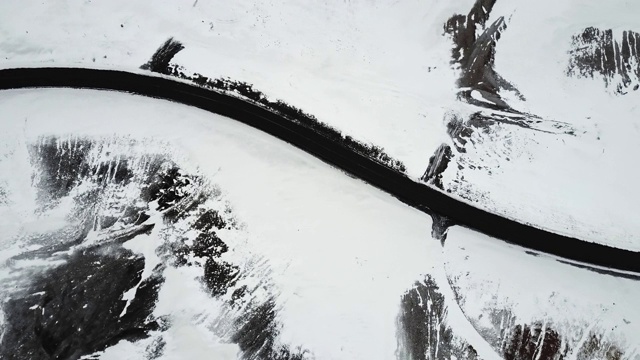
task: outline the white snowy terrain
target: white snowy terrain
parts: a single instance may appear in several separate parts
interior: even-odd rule
[[[566,261],[523,249],[458,226],[448,228],[445,242],[432,238],[432,218],[385,193],[271,136],[227,118],[174,103],[114,92],[64,89],[0,90],[0,358],[15,359],[528,359],[640,359],[639,276]],[[639,189],[640,83],[640,3],[627,1],[527,0],[363,0],[312,2],[297,0],[215,1],[9,0],[0,2],[0,68],[64,66],[136,71],[171,36],[185,46],[171,62],[199,75],[248,82],[274,100],[280,99],[361,141],[383,147],[390,156],[405,163],[409,176],[490,212],[568,236],[640,252]]]
[[[417,179],[426,171],[430,158],[442,143],[454,147],[457,140],[446,135],[453,118],[466,122],[469,115],[477,112],[496,117],[484,107],[494,103],[476,90],[471,92],[472,102],[457,99],[461,66],[452,63],[453,36],[444,33],[445,23],[456,14],[469,15],[475,4],[473,0],[457,1],[416,0],[406,1],[356,1],[313,3],[298,0],[256,1],[237,3],[218,1],[173,2],[64,0],[50,3],[29,0],[0,3],[0,67],[55,65],[137,69],[163,41],[172,36],[186,45],[173,61],[195,73],[247,82],[271,97],[285,100],[359,140],[379,145],[406,165],[408,174]],[[480,207],[546,229],[587,240],[633,250],[640,250],[640,222],[635,220],[635,200],[640,198],[635,182],[639,174],[633,157],[640,149],[637,124],[638,70],[627,73],[576,68],[576,54],[595,44],[578,45],[573,39],[589,28],[610,31],[620,44],[617,55],[633,69],[638,66],[637,53],[631,50],[635,38],[623,45],[624,31],[640,31],[637,19],[638,4],[626,1],[500,1],[484,0],[475,7],[489,13],[486,23],[474,25],[477,37],[493,24],[501,24],[500,39],[495,42],[495,71],[510,84],[499,95],[511,108],[534,116],[536,131],[499,121],[488,128],[486,123],[470,122],[467,144],[453,153],[451,165],[441,174],[443,189]]]
[[[510,351],[495,338],[510,340],[509,327],[543,324],[559,334],[555,340],[533,338],[537,344],[551,343],[547,359],[562,354],[605,354],[612,345],[625,358],[633,359],[639,345],[634,337],[640,317],[632,302],[638,279],[613,278],[543,257],[539,258],[466,230],[451,229],[445,250],[431,235],[430,217],[274,138],[234,121],[181,105],[130,95],[99,91],[50,89],[3,91],[0,105],[8,115],[3,120],[2,187],[3,191],[2,292],[4,306],[3,339],[8,350],[14,335],[19,298],[32,313],[53,311],[56,318],[69,311],[88,311],[70,336],[85,347],[95,334],[84,329],[87,319],[105,311],[91,297],[113,295],[89,281],[96,275],[99,281],[119,283],[128,278],[81,267],[82,261],[100,249],[97,263],[108,263],[111,251],[130,251],[129,259],[144,259],[139,278],[115,296],[118,318],[141,311],[135,300],[144,295],[150,319],[156,319],[143,339],[125,337],[88,357],[105,359],[250,358],[278,358],[272,354],[288,350],[294,355],[280,358],[357,359],[423,358],[425,353],[440,358],[499,358]],[[207,275],[207,256],[180,248],[198,242],[197,223],[191,220],[189,193],[210,194],[194,214],[213,208],[229,226],[213,234],[229,249],[217,258],[239,270],[223,287]],[[179,165],[185,197],[162,208],[159,200],[150,201],[145,222],[127,223],[127,202],[144,209],[137,196],[145,188],[139,175],[155,167],[152,158]],[[36,159],[49,159],[48,146],[61,156],[73,159],[84,150],[96,173],[72,187],[68,195],[42,203],[43,197],[54,195],[55,188],[44,194],[41,179],[52,169],[55,178],[65,178],[65,161],[42,167]],[[41,274],[52,282],[65,267],[71,266],[69,290],[102,291],[106,293],[80,296],[82,302],[52,308],[48,299],[56,285],[40,285]],[[261,340],[261,331],[273,336],[268,353],[259,353],[246,338]],[[533,283],[512,275],[537,278],[538,271],[557,267],[550,284],[546,274],[533,290]],[[605,287],[591,294],[559,284],[578,280],[587,289],[602,281]],[[124,234],[151,224],[153,229],[116,245]],[[24,355],[41,358],[29,352],[28,325],[19,342]],[[496,312],[512,321],[494,331]],[[125,166],[133,172],[133,180],[118,182]],[[101,196],[91,202],[92,186],[105,187]],[[148,296],[146,281],[155,279],[156,296]],[[591,335],[607,340],[604,345],[587,343]],[[90,226],[78,240],[73,239],[84,224]],[[600,313],[597,323],[591,324],[589,312]],[[188,182],[189,174],[196,174],[204,180]],[[100,164],[110,164],[105,179]],[[494,323],[476,320],[490,315]],[[184,262],[173,259],[186,251]],[[474,256],[463,259],[466,248]],[[71,353],[54,346],[61,355]]]

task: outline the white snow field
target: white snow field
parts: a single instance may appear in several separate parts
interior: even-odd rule
[[[34,214],[34,193],[28,159],[21,159],[18,154],[26,154],[25,144],[36,142],[43,135],[72,139],[76,138],[117,139],[148,141],[136,151],[169,153],[186,169],[197,169],[220,188],[243,227],[242,239],[237,240],[232,255],[247,261],[251,257],[267,260],[277,303],[284,308],[279,315],[283,325],[282,342],[302,345],[320,359],[393,359],[397,344],[396,327],[400,296],[430,269],[441,251],[438,242],[430,238],[431,224],[430,217],[363,183],[279,140],[235,121],[185,106],[137,96],[109,92],[50,89],[42,90],[4,91],[0,93],[0,107],[5,115],[2,120],[4,146],[11,149],[1,162],[3,180],[12,182],[3,215],[12,216],[12,222],[2,227],[18,233],[31,232],[34,225],[54,216]],[[197,270],[168,268],[155,312],[176,317],[167,342],[166,359],[188,358],[193,359],[235,359],[237,350],[231,345],[217,345],[215,338],[200,318],[207,318],[212,323],[217,314],[216,301],[203,293],[195,279]],[[140,359],[145,347],[124,342],[105,352],[104,359]],[[3,235],[2,254],[20,253],[20,243],[9,244],[10,238]],[[154,249],[163,243],[156,238],[149,246],[131,245],[145,250],[145,259],[155,258]]]
[[[306,359],[476,359],[460,350],[470,345],[481,359],[640,359],[640,314],[636,305],[640,287],[638,276],[560,262],[557,258],[531,253],[459,226],[450,227],[445,245],[431,237],[431,217],[275,138],[226,118],[170,102],[105,91],[40,89],[0,91],[0,344],[13,320],[8,310],[17,287],[65,263],[60,257],[24,259],[20,257],[51,244],[41,238],[74,227],[74,198],[68,195],[48,209],[38,202],[32,146],[53,137],[60,150],[85,138],[102,145],[94,161],[120,154],[162,154],[189,172],[199,174],[221,192],[221,211],[227,205],[238,227],[220,232],[230,249],[223,257],[245,271],[244,282],[257,289],[247,299],[260,303],[274,298],[278,327],[276,343],[308,351]],[[451,63],[453,43],[442,27],[453,14],[468,14],[475,0],[361,0],[312,2],[300,0],[211,1],[72,0],[7,0],[0,2],[0,67],[75,66],[136,71],[169,36],[186,46],[171,62],[211,78],[225,77],[249,83],[274,99],[281,99],[356,138],[379,146],[406,165],[408,175],[419,181],[436,149],[444,143],[456,148],[446,129],[451,118],[492,112],[457,99],[460,69]],[[504,17],[506,26],[495,46],[495,70],[523,95],[501,89],[499,95],[514,109],[540,117],[542,129],[551,129],[554,120],[574,133],[537,131],[503,123],[475,131],[442,174],[443,190],[455,197],[500,215],[565,235],[640,252],[639,187],[640,90],[619,94],[601,76],[579,77],[568,74],[573,38],[589,27],[612,31],[616,40],[626,31],[640,32],[640,2],[621,0],[497,0],[486,25]],[[198,266],[174,266],[159,255],[167,225],[124,243],[124,247],[145,258],[140,282],[119,297],[132,307],[144,281],[159,271],[164,277],[151,315],[168,323],[140,341],[123,340],[83,359],[149,359],[148,348],[162,340],[160,359],[237,359],[247,355],[232,338],[237,314],[228,304],[230,293],[215,298],[204,290]],[[424,309],[426,333],[403,322],[403,313]],[[447,307],[442,316],[435,292],[416,292],[425,278],[433,279]],[[101,233],[93,230],[76,249],[101,243]],[[129,199],[131,192],[108,194],[107,199]],[[410,308],[406,294],[418,294],[419,302]],[[152,212],[149,222],[162,223],[162,215]],[[45,315],[43,307],[35,302],[31,311]],[[475,89],[471,98],[487,103]],[[454,340],[445,344],[449,329]]]
[[[471,0],[341,1],[311,3],[300,0],[271,0],[244,2],[212,1],[98,1],[64,0],[53,2],[26,0],[0,3],[0,67],[39,66],[81,66],[137,70],[163,41],[172,36],[186,45],[173,61],[207,77],[225,77],[250,83],[271,97],[282,99],[357,138],[383,147],[390,155],[406,163],[409,175],[418,179],[428,166],[428,159],[442,142],[451,144],[445,126],[451,114],[467,114],[481,110],[456,100],[457,69],[450,64],[452,43],[443,33],[443,25],[453,14],[467,14],[475,2]],[[509,125],[496,125],[489,134],[476,134],[464,154],[455,154],[451,165],[443,175],[444,190],[487,210],[542,228],[587,240],[633,250],[640,250],[640,222],[636,221],[636,204],[640,191],[634,184],[639,175],[635,156],[640,149],[638,121],[638,91],[620,97],[606,89],[602,79],[566,77],[572,37],[590,26],[614,30],[619,38],[622,30],[640,31],[640,24],[634,16],[640,5],[624,0],[603,1],[552,0],[538,1],[497,1],[487,24],[504,15],[507,27],[496,46],[495,70],[520,91],[526,102],[507,92],[501,94],[514,108],[565,124],[575,130],[575,136],[536,132]]]

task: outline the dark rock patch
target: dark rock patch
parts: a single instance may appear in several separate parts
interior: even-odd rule
[[[539,321],[525,322],[521,321],[507,308],[490,309],[483,315],[487,316],[491,325],[479,327],[474,323],[475,328],[489,344],[506,360],[561,360],[575,353],[578,359],[621,359],[623,354],[619,346],[609,340],[605,340],[605,334],[608,330],[596,329],[591,329],[585,324],[583,329],[578,329],[574,336],[562,336],[556,325],[547,321]],[[452,288],[459,304],[464,303],[465,299],[453,282]],[[581,341],[583,337],[587,340],[581,345]]]
[[[87,184],[72,197],[77,209],[72,215],[82,219],[68,231],[48,234],[53,239],[37,238],[34,243],[52,244],[14,257],[11,261],[28,260],[63,260],[62,264],[46,270],[24,273],[21,290],[14,290],[5,307],[5,332],[0,344],[0,359],[78,359],[86,355],[95,354],[123,340],[135,342],[151,335],[149,331],[155,331],[153,342],[145,349],[147,358],[154,359],[163,355],[165,344],[162,333],[169,326],[165,319],[155,319],[152,315],[163,280],[164,266],[198,266],[202,268],[202,284],[212,297],[220,299],[232,290],[227,302],[230,308],[241,313],[231,319],[236,328],[231,334],[221,334],[238,343],[245,359],[295,360],[309,358],[308,352],[299,348],[293,349],[277,342],[280,326],[274,301],[255,299],[254,289],[237,284],[248,276],[263,276],[259,274],[244,275],[240,267],[221,258],[230,249],[223,239],[223,231],[233,230],[237,225],[228,208],[220,212],[209,207],[209,201],[221,194],[200,176],[187,173],[171,161],[158,157],[151,157],[136,172],[129,168],[132,162],[126,159],[92,162],[90,154],[100,144],[90,140],[62,141],[48,137],[32,148],[32,161],[39,170],[40,181],[36,184],[44,199],[58,199],[71,193],[81,184]],[[146,259],[122,247],[124,243],[143,234],[149,234],[156,226],[161,228],[161,240],[155,253],[163,260],[150,277],[141,281]],[[139,197],[114,200],[107,187],[116,192],[132,180],[139,189]],[[149,223],[153,211],[162,214],[161,223]],[[123,299],[123,294],[135,288],[135,295],[129,303]],[[96,232],[98,240],[84,244],[91,230]],[[108,215],[101,214],[100,205],[106,202],[110,204]]]
[[[443,246],[447,238],[448,229],[452,226],[456,223],[451,219],[445,216],[435,213],[431,213],[432,223],[432,229],[431,236],[435,239],[439,240]]]
[[[185,48],[179,41],[175,40],[171,37],[164,42],[156,51],[148,62],[140,67],[142,69],[167,75],[170,74],[169,63],[177,53],[178,53]]]
[[[461,72],[457,81],[459,100],[478,108],[472,115],[463,115],[453,112],[446,115],[445,120],[447,131],[452,141],[451,155],[443,154],[442,146],[437,149],[422,180],[446,191],[453,191],[469,200],[476,201],[484,195],[471,191],[464,180],[463,170],[468,167],[472,170],[485,167],[474,164],[478,161],[465,156],[468,145],[481,146],[486,142],[510,141],[510,136],[500,136],[510,131],[506,127],[514,126],[527,130],[560,135],[576,135],[576,129],[569,124],[558,121],[543,119],[536,115],[519,111],[501,97],[502,91],[507,91],[524,100],[522,94],[508,81],[501,76],[495,69],[496,46],[502,35],[508,29],[504,17],[498,17],[490,23],[490,15],[497,0],[477,0],[467,15],[454,15],[444,24],[444,33],[450,37],[453,43],[451,64]],[[440,175],[449,168],[457,173],[449,184],[443,184]],[[504,151],[496,154],[510,162],[510,155]],[[451,161],[456,161],[456,167],[446,166]],[[437,161],[441,159],[450,161]]]
[[[91,210],[100,199],[99,194],[108,183],[118,187],[134,179],[127,160],[121,159],[92,163],[88,154],[96,145],[92,141],[81,139],[65,141],[55,138],[43,138],[31,150],[32,162],[38,170],[39,180],[36,184],[41,201],[52,201],[67,195],[82,182],[90,184],[85,192],[74,195],[74,201],[85,219],[72,227],[76,230],[55,232],[37,237],[35,241],[48,245],[16,256],[11,260],[60,260],[64,262],[49,269],[26,274],[22,287],[12,294],[4,309],[5,317],[5,331],[0,344],[0,359],[74,359],[103,350],[122,340],[135,341],[146,337],[159,326],[151,316],[162,281],[161,269],[156,269],[151,277],[142,280],[141,275],[146,259],[124,248],[122,244],[142,234],[148,234],[156,225],[143,223],[148,217],[143,210],[130,204],[120,204],[123,210],[122,217],[104,216]],[[82,246],[90,229],[100,230],[101,237],[98,242]],[[122,294],[137,286],[136,295],[128,304]]]
[[[91,164],[88,156],[94,145],[91,141],[84,139],[78,139],[65,141],[57,138],[50,137],[48,138],[41,138],[38,144],[31,147],[30,151],[32,161],[39,170],[37,179],[38,199],[45,207],[50,206],[63,197],[69,195],[70,191],[82,181],[89,181],[100,187],[110,184],[125,184],[132,180],[133,175],[125,159],[114,159]]]
[[[179,240],[165,244],[160,251],[168,262],[176,266],[202,266],[202,284],[212,297],[220,298],[232,291],[228,304],[230,308],[241,310],[241,315],[234,321],[236,329],[228,339],[233,343],[237,343],[242,351],[242,359],[295,360],[307,358],[307,351],[300,349],[292,350],[287,345],[276,344],[280,326],[276,319],[277,311],[274,300],[255,301],[253,294],[246,286],[237,286],[238,282],[246,276],[237,265],[223,260],[221,256],[229,250],[228,246],[218,234],[220,230],[233,228],[232,221],[218,211],[205,207],[204,202],[215,191],[206,190],[207,185],[200,177],[184,173],[181,169],[173,166],[165,166],[157,169],[152,182],[144,191],[144,197],[150,202],[156,201],[157,205],[156,209],[162,212],[164,221],[171,224],[186,222],[187,228],[194,233],[190,243],[183,234],[174,234]],[[191,261],[194,259],[203,260],[204,264],[198,265],[203,261]],[[161,343],[157,351],[162,352]]]
[[[577,355],[577,359],[581,360],[594,359],[619,360],[623,359],[625,354],[617,345],[609,343],[608,341],[604,340],[604,336],[601,334],[589,333],[587,340],[580,349]]]
[[[602,75],[607,87],[613,87],[617,93],[622,95],[640,88],[640,33],[632,31],[623,31],[621,38],[615,38],[612,29],[603,30],[593,27],[587,27],[583,32],[572,37],[572,48],[569,53],[570,57],[567,73],[569,76],[586,77],[592,78],[597,74]]]
[[[505,111],[515,111],[497,94],[501,88],[519,93],[516,88],[494,71],[495,46],[506,26],[504,18],[500,17],[487,27],[486,25],[496,0],[477,0],[467,15],[455,15],[448,20],[444,27],[445,33],[450,35],[454,45],[452,52],[452,63],[460,66],[461,74],[457,85],[463,89],[459,94],[460,98],[467,102],[478,106]],[[477,100],[470,95],[473,90],[478,91],[487,102]],[[482,30],[478,36],[478,30]]]
[[[92,145],[92,142],[80,140],[73,142],[59,142],[54,138],[44,138],[40,143],[32,148],[31,156],[42,169],[39,175],[38,191],[38,198],[43,202],[54,201],[68,195],[71,189],[78,184],[80,180],[88,175],[89,171],[89,167],[86,157]]]
[[[427,276],[424,282],[417,282],[414,287],[401,297],[401,312],[399,318],[399,344],[398,359],[426,360],[431,359],[450,359],[454,356],[458,359],[474,360],[478,358],[475,350],[472,346],[461,340],[456,338],[451,328],[446,325],[446,315],[447,311],[444,296],[440,293],[437,285],[431,277]]]
[[[561,341],[557,332],[544,326],[540,323],[536,323],[531,325],[515,325],[507,336],[502,347],[504,360],[528,360],[539,359],[543,360],[562,359],[563,355],[560,353],[561,347]]]

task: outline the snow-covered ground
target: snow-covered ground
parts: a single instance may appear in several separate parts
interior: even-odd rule
[[[518,247],[509,245],[460,227],[454,227],[449,230],[445,252],[446,272],[463,312],[474,325],[495,348],[506,352],[513,340],[518,339],[517,326],[521,332],[526,325],[534,332],[535,327],[547,335],[540,340],[535,339],[537,348],[547,348],[549,352],[564,352],[566,358],[605,358],[615,351],[620,351],[626,359],[637,357],[640,351],[639,326],[640,313],[634,304],[640,290],[638,275],[619,274],[562,262],[542,254],[529,253]]]
[[[190,70],[211,77],[226,77],[251,83],[271,97],[280,98],[365,141],[381,145],[409,166],[416,177],[421,175],[432,152],[446,137],[442,121],[448,103],[454,101],[455,76],[449,69],[449,43],[442,35],[442,24],[454,11],[466,11],[473,1],[449,2],[411,1],[400,3],[389,1],[356,1],[313,3],[291,0],[239,2],[211,1],[176,2],[172,1],[111,1],[107,2],[66,0],[46,4],[28,0],[0,3],[0,66],[68,65],[136,69],[170,36],[181,41],[186,48],[173,60]]]
[[[22,148],[44,136],[56,136],[73,144],[75,139],[104,139],[114,144],[106,154],[118,152],[118,142],[126,149],[135,140],[140,143],[132,148],[142,153],[169,153],[183,169],[198,172],[212,181],[222,192],[242,230],[233,250],[234,257],[264,259],[269,270],[270,285],[282,310],[277,315],[282,324],[281,341],[304,346],[319,359],[391,359],[396,349],[396,324],[400,296],[434,264],[429,258],[440,253],[439,243],[430,239],[431,221],[428,216],[312,157],[279,140],[229,119],[168,102],[108,92],[67,90],[2,91],[0,105],[3,110],[3,144],[11,149],[1,163],[7,168],[26,167],[21,174],[15,171],[3,171],[3,179],[16,182],[7,186],[8,198],[3,213],[14,216],[15,223],[5,225],[19,234],[34,232],[30,227],[48,216],[35,214],[27,205],[35,203],[28,160],[18,157]],[[215,319],[215,301],[203,294],[189,270],[169,267],[155,311],[179,317],[167,341],[167,358],[184,358],[187,354],[204,359],[216,341],[196,319],[205,315]],[[155,229],[148,240],[133,240],[125,245],[137,252],[146,250],[145,260],[152,261],[160,240]],[[104,354],[121,359],[120,346],[124,352],[133,345],[122,343]],[[10,237],[3,236],[3,254],[13,254],[14,248]],[[235,352],[222,347],[216,350],[229,353],[235,358]],[[141,358],[137,350],[129,358]]]
[[[579,78],[567,75],[573,45],[572,36],[581,34],[584,29],[591,26],[604,30],[613,28],[615,37],[619,38],[624,30],[640,31],[640,22],[632,15],[640,10],[639,3],[624,1],[498,1],[490,15],[489,23],[505,16],[506,28],[497,42],[495,56],[495,71],[519,90],[526,100],[522,101],[507,91],[501,93],[515,109],[537,115],[543,120],[560,121],[575,129],[575,136],[544,133],[508,125],[496,126],[490,134],[477,134],[467,148],[467,154],[458,155],[466,169],[459,171],[452,166],[445,175],[450,185],[461,192],[470,191],[468,197],[494,212],[571,236],[636,251],[640,250],[640,223],[637,219],[640,190],[634,184],[640,176],[636,154],[640,152],[639,91],[630,91],[624,95],[615,93],[615,86],[607,88],[602,76]],[[472,107],[460,112],[478,111]]]
[[[620,353],[620,358],[634,359],[639,343],[634,337],[640,317],[632,301],[638,289],[638,281],[563,264],[551,258],[526,254],[523,250],[458,227],[451,228],[444,249],[431,235],[431,219],[426,215],[291,146],[233,120],[169,102],[113,92],[62,89],[2,91],[0,105],[4,113],[2,143],[2,255],[2,295],[5,299],[16,291],[13,286],[27,283],[40,272],[62,267],[66,261],[58,256],[31,259],[29,254],[50,242],[41,234],[57,234],[75,219],[69,208],[80,196],[63,198],[53,207],[39,203],[34,182],[31,144],[42,144],[43,137],[55,137],[61,150],[72,156],[82,138],[101,144],[91,156],[94,161],[127,155],[136,159],[145,154],[168,156],[186,172],[199,174],[219,190],[217,207],[228,208],[237,226],[219,233],[231,250],[222,258],[240,266],[247,275],[239,282],[260,285],[247,302],[276,301],[277,343],[308,351],[307,355],[317,359],[388,359],[406,355],[412,341],[424,342],[423,347],[449,359],[442,349],[465,349],[468,343],[482,359],[500,358],[514,351],[500,341],[518,339],[517,326],[544,324],[548,339],[530,338],[551,354],[601,357],[611,348]],[[148,222],[157,224],[153,231],[124,243],[123,247],[145,256],[139,284],[117,296],[128,303],[121,315],[133,312],[135,298],[143,291],[143,280],[159,270],[163,279],[151,315],[167,324],[139,342],[124,340],[94,355],[103,359],[149,359],[149,349],[161,342],[160,359],[205,358],[235,359],[241,353],[232,338],[234,310],[224,303],[230,294],[214,298],[203,289],[198,266],[171,266],[159,250],[167,240],[162,234],[180,229],[180,222],[170,226],[151,210]],[[420,284],[425,277],[437,285],[437,292],[417,292],[432,296],[411,308],[405,295],[424,288]],[[423,308],[433,318],[415,328],[402,326]],[[79,249],[101,244],[99,228],[82,241]],[[430,329],[454,335],[421,339],[418,334],[429,334]],[[136,192],[108,194],[110,201],[122,201]],[[526,350],[515,358],[526,359]],[[443,313],[432,309],[444,305]],[[40,310],[36,301],[32,311]]]
[[[471,0],[350,1],[313,4],[298,0],[236,2],[220,1],[96,1],[64,0],[53,3],[27,0],[0,3],[0,67],[55,65],[137,69],[166,38],[174,37],[186,46],[173,61],[207,77],[226,77],[250,83],[271,97],[283,99],[358,139],[384,147],[387,153],[405,163],[409,174],[417,179],[426,169],[430,157],[441,143],[450,143],[445,126],[452,114],[469,114],[481,109],[456,100],[456,81],[460,73],[451,64],[452,39],[442,33],[445,22],[455,14],[467,14],[475,2]],[[605,87],[603,79],[567,77],[573,37],[592,25],[603,30],[613,29],[618,39],[624,30],[640,30],[636,17],[638,4],[622,0],[580,2],[576,1],[498,1],[494,6],[487,25],[504,15],[506,28],[496,46],[495,70],[520,91],[526,101],[505,90],[500,95],[513,107],[561,123],[574,130],[575,136],[532,131],[509,125],[493,127],[489,136],[478,131],[465,153],[456,154],[443,177],[445,189],[468,202],[522,222],[583,239],[634,250],[640,250],[640,222],[636,221],[635,200],[640,198],[635,182],[639,175],[634,157],[640,150],[637,99],[640,93],[632,91],[622,97]]]
[[[0,92],[0,228],[3,234],[0,246],[0,290],[4,299],[19,280],[62,264],[59,257],[27,261],[19,256],[39,250],[39,234],[76,234],[69,229],[71,197],[43,212],[33,186],[32,145],[52,136],[68,145],[86,137],[117,153],[162,154],[188,172],[200,174],[218,188],[240,226],[223,234],[232,250],[225,256],[247,268],[247,281],[264,282],[266,289],[254,295],[261,301],[275,296],[280,343],[309,350],[317,359],[387,359],[406,355],[399,316],[416,308],[403,308],[401,297],[423,288],[425,276],[434,279],[448,306],[447,323],[459,344],[470,343],[481,358],[504,357],[544,359],[549,354],[573,358],[638,359],[638,314],[632,300],[638,296],[638,277],[584,269],[504,244],[458,227],[450,228],[444,249],[430,236],[431,218],[268,135],[224,118],[167,102],[107,92],[67,90],[29,90]],[[410,177],[421,177],[433,152],[443,143],[453,145],[445,127],[453,115],[463,117],[485,109],[456,100],[458,71],[451,63],[452,40],[443,34],[443,24],[454,14],[468,14],[474,0],[353,1],[316,3],[294,0],[238,2],[106,1],[63,0],[54,2],[0,1],[0,67],[79,66],[136,70],[170,36],[186,45],[173,62],[209,77],[226,77],[250,83],[271,97],[283,99],[360,140],[372,142],[406,164]],[[618,40],[624,30],[640,31],[638,4],[626,0],[497,1],[487,24],[504,15],[506,28],[496,45],[495,70],[525,97],[504,90],[499,93],[514,109],[562,123],[575,134],[546,133],[506,124],[475,132],[462,153],[457,151],[442,178],[443,186],[455,196],[502,215],[568,235],[633,250],[640,250],[640,224],[636,203],[640,196],[636,155],[640,152],[637,91],[619,94],[601,78],[567,76],[573,37],[588,27],[613,30]],[[105,359],[144,358],[146,350],[162,335],[165,359],[236,358],[239,352],[223,319],[235,316],[224,301],[203,292],[197,268],[166,266],[153,316],[172,319],[170,327],[138,342],[121,341],[98,355]],[[156,230],[125,243],[124,248],[145,256],[143,279],[153,278],[150,264],[159,263],[154,245],[160,234]],[[131,303],[142,290],[143,280],[121,296]],[[417,304],[433,315],[433,299]],[[471,98],[487,103],[475,89]],[[101,238],[93,232],[87,247]],[[14,242],[26,237],[37,242]]]

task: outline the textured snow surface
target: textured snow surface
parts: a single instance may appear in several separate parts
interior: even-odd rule
[[[637,277],[563,264],[552,258],[530,255],[523,250],[458,227],[450,228],[446,245],[432,238],[430,217],[300,151],[261,132],[225,118],[170,102],[104,91],[51,89],[2,91],[0,105],[4,111],[0,186],[3,190],[0,289],[2,300],[2,340],[6,349],[35,359],[44,358],[28,351],[32,338],[63,355],[78,353],[86,359],[233,359],[240,358],[327,359],[499,359],[553,359],[562,357],[634,359],[638,356],[637,328],[640,316],[633,301],[639,288]],[[145,184],[134,180],[154,168],[153,158],[179,165],[176,188],[147,203],[138,194]],[[60,196],[53,184],[66,184],[63,164],[76,158],[91,143],[86,160],[93,164],[111,164],[104,177],[104,166]],[[199,250],[222,255],[203,256],[189,249],[203,235],[196,220],[206,210],[220,215],[215,237],[225,243]],[[85,339],[115,336],[109,327],[131,324],[144,330],[142,337],[126,336],[103,347]],[[51,334],[74,350],[37,336],[59,326],[46,321],[47,316],[75,329],[69,333]],[[226,280],[206,275],[211,260],[240,271]],[[143,222],[128,223],[124,204],[143,210]],[[36,159],[49,159],[49,144],[62,162],[43,168]],[[97,178],[103,192],[92,202],[92,181]],[[129,239],[122,236],[148,224],[154,227]],[[189,203],[190,194],[208,194],[205,201]],[[138,268],[135,277],[115,269]],[[276,352],[259,353],[253,344]],[[109,227],[109,217],[120,218]],[[84,350],[73,348],[86,341]],[[91,314],[81,318],[69,313]],[[132,181],[117,182],[131,175]]]
[[[452,4],[448,2],[410,1],[405,3],[360,1],[311,3],[291,0],[239,2],[213,1],[176,2],[172,1],[68,1],[44,4],[29,0],[25,2],[3,2],[0,6],[0,64],[4,67],[50,64],[135,69],[147,61],[156,48],[170,36],[184,43],[186,49],[173,60],[189,70],[211,77],[226,77],[251,83],[271,97],[280,98],[365,141],[381,144],[411,168],[417,177],[421,174],[432,151],[445,137],[442,119],[447,104],[454,100],[455,76],[449,69],[449,42],[442,37],[442,25],[453,11],[464,11],[472,2]]]
[[[470,88],[470,103],[456,97],[460,69],[452,63],[452,36],[444,34],[444,25],[454,14],[469,14],[475,1],[412,0],[408,1],[355,1],[310,3],[298,0],[236,2],[220,1],[94,1],[64,0],[53,3],[29,0],[0,3],[0,67],[55,65],[137,69],[163,41],[172,36],[186,45],[173,62],[210,78],[225,77],[250,83],[271,97],[282,99],[358,139],[384,147],[387,153],[407,165],[409,175],[418,178],[428,169],[429,159],[443,143],[453,147],[457,141],[446,134],[452,119],[466,120],[477,111],[494,120],[506,114],[486,109],[504,102],[528,117],[534,130],[500,121],[487,127],[486,121],[468,123],[471,134],[440,177],[443,188],[454,196],[501,215],[567,235],[632,250],[640,250],[640,230],[635,203],[640,193],[635,183],[640,175],[635,157],[640,150],[638,119],[638,51],[633,49],[640,27],[635,15],[639,5],[625,0],[591,1],[480,1],[477,12],[489,13],[485,25],[475,25],[476,37],[493,24],[499,24],[493,57],[496,73],[511,85],[498,89],[500,101]],[[590,28],[603,36],[576,42]],[[581,68],[575,68],[576,56],[582,56]]]
[[[3,122],[7,137],[2,142],[8,146],[18,143],[14,149],[36,141],[43,135],[54,135],[72,144],[85,137],[112,143],[110,152],[126,152],[128,147],[144,153],[168,153],[187,171],[197,170],[220,188],[234,215],[241,223],[235,242],[223,237],[232,249],[227,255],[236,263],[264,262],[252,281],[269,282],[254,301],[263,301],[273,295],[279,308],[278,321],[282,323],[281,342],[302,346],[322,359],[392,359],[396,348],[396,322],[400,297],[429,267],[429,253],[439,252],[439,243],[430,240],[431,222],[429,217],[270,136],[231,120],[167,102],[106,92],[63,90],[3,91],[0,105],[8,116]],[[213,353],[234,358],[237,351],[230,345],[216,345],[215,332],[206,331],[224,311],[216,309],[216,300],[203,293],[194,275],[195,269],[169,267],[163,272],[166,279],[160,291],[154,317],[170,316],[172,325],[166,336],[166,358],[209,358]],[[157,227],[148,235],[141,235],[125,243],[125,247],[144,254],[145,264],[142,281],[149,266],[158,261],[154,251],[161,241],[158,231],[161,221],[153,220]],[[11,194],[7,213],[17,212],[11,203],[23,208],[31,196],[27,170],[26,176]],[[144,353],[144,340],[139,351],[127,350],[134,345],[122,343],[104,352],[104,358],[140,358]],[[30,223],[40,223],[39,217],[25,209],[29,217],[14,224],[17,234],[31,233]],[[13,153],[2,162],[8,166],[28,166],[28,159],[21,161]],[[4,245],[12,250],[11,238],[5,238]],[[216,333],[222,337],[227,329]]]
[[[445,252],[446,272],[462,310],[478,331],[505,357],[527,358],[533,355],[545,358],[554,358],[561,354],[567,358],[610,358],[616,352],[621,352],[616,356],[632,358],[637,357],[640,350],[640,342],[637,335],[640,331],[639,325],[640,313],[634,304],[640,290],[638,276],[633,274],[619,274],[564,262],[502,243],[460,227],[454,227],[449,230]],[[531,333],[529,340],[523,333],[527,327]],[[532,351],[528,342],[535,345]]]
[[[461,154],[465,168],[456,174],[454,167],[449,168],[450,184],[459,189],[470,192],[468,198],[509,217],[579,238],[634,250],[640,250],[640,225],[636,203],[640,193],[634,183],[640,176],[636,154],[640,151],[640,128],[638,124],[640,94],[637,90],[621,95],[607,89],[603,76],[583,77],[567,76],[573,49],[572,38],[591,26],[604,30],[613,29],[616,38],[621,40],[623,30],[640,31],[640,22],[631,15],[640,9],[638,3],[625,1],[535,1],[497,1],[488,22],[497,21],[502,15],[506,21],[506,29],[502,32],[495,49],[495,70],[515,87],[526,100],[521,100],[508,91],[501,92],[515,109],[540,116],[542,120],[559,121],[574,129],[575,135],[558,135],[501,124],[487,134],[477,134],[473,139],[475,144],[467,146],[468,154]]]
[[[107,92],[68,90],[1,91],[0,97],[0,355],[12,358],[154,359],[265,358],[294,359],[640,359],[640,314],[635,303],[640,287],[637,275],[616,273],[528,252],[454,225],[444,244],[432,238],[430,217],[292,147],[235,121],[167,102]],[[409,175],[418,180],[429,167],[427,182],[469,203],[523,222],[585,240],[640,251],[639,168],[638,51],[631,48],[638,38],[640,3],[623,0],[510,0],[456,1],[440,0],[311,2],[299,0],[255,1],[12,1],[0,1],[0,67],[41,66],[79,66],[136,71],[167,38],[174,37],[186,46],[172,61],[193,72],[251,83],[270,97],[279,98],[362,141],[374,143],[407,165]],[[460,82],[465,70],[452,53],[455,43],[443,26],[455,14],[468,15],[473,8],[488,15],[484,25],[471,25],[478,45],[471,65],[492,58],[482,73],[502,77],[495,94],[486,90],[487,83]],[[171,173],[177,192],[157,193],[153,201],[141,195],[161,175]],[[202,214],[218,214],[216,230],[193,230]],[[91,171],[77,184],[60,169],[81,169],[84,160]],[[170,196],[193,201],[193,209]],[[203,250],[199,235],[209,241]]]

